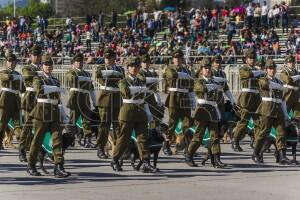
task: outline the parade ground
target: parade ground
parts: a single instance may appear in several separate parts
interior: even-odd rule
[[[254,164],[250,156],[252,152],[247,141],[242,146],[245,152],[239,153],[233,152],[229,144],[222,144],[223,157],[222,160],[229,165],[226,169],[214,169],[208,162],[205,167],[200,164],[206,150],[202,146],[199,150],[200,155],[195,159],[200,166],[195,168],[188,167],[184,162],[182,152],[175,156],[166,156],[161,153],[158,165],[162,172],[155,174],[144,174],[140,172],[133,171],[129,163],[125,162],[124,171],[119,173],[113,172],[110,166],[110,160],[99,160],[96,154],[96,150],[86,150],[77,145],[66,152],[66,169],[72,173],[72,176],[66,179],[56,179],[51,175],[45,175],[41,177],[31,177],[26,172],[26,164],[18,161],[17,149],[9,149],[0,153],[0,200],[34,200],[55,199],[59,200],[68,199],[108,199],[112,200],[125,199],[133,200],[138,199],[150,200],[157,199],[180,199],[184,200],[189,199],[217,199],[244,200],[248,199],[267,200],[280,200],[284,199],[293,200],[299,199],[300,195],[299,187],[300,173],[300,166],[280,166],[276,164],[272,153],[265,154],[265,164]],[[51,174],[53,172],[52,165],[47,164],[47,168]]]

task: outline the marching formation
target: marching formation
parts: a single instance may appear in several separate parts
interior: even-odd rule
[[[277,65],[269,58],[264,65],[257,66],[255,50],[250,48],[245,54],[245,64],[239,67],[239,74],[241,89],[239,96],[236,100],[229,88],[226,75],[222,68],[222,57],[218,55],[212,58],[203,58],[198,69],[191,69],[184,65],[184,53],[179,49],[172,51],[172,64],[165,67],[163,78],[150,68],[151,60],[148,54],[128,58],[126,67],[116,65],[116,53],[111,48],[104,51],[105,64],[97,67],[94,81],[90,72],[84,70],[84,58],[81,53],[75,54],[70,70],[65,74],[67,87],[63,89],[59,79],[53,75],[53,61],[49,55],[42,55],[40,47],[36,45],[31,49],[31,64],[22,68],[20,73],[16,71],[17,57],[10,52],[6,57],[6,69],[0,72],[1,87],[0,96],[0,151],[4,150],[4,138],[12,129],[19,144],[19,161],[28,162],[27,171],[31,176],[42,176],[36,166],[39,161],[44,173],[48,173],[43,166],[44,159],[51,160],[54,164],[54,177],[65,178],[72,174],[64,169],[64,154],[67,147],[74,145],[76,136],[80,145],[86,148],[97,148],[97,156],[101,159],[111,158],[111,166],[114,171],[122,171],[123,160],[130,159],[134,169],[147,173],[155,173],[159,171],[157,167],[158,152],[162,149],[164,154],[170,156],[180,151],[184,151],[185,163],[191,167],[198,167],[194,159],[199,146],[204,145],[207,149],[207,157],[202,163],[209,159],[214,168],[225,168],[227,165],[221,161],[221,147],[220,142],[223,136],[231,138],[233,151],[243,151],[239,142],[248,134],[252,140],[253,153],[251,158],[256,163],[264,163],[263,155],[269,148],[271,143],[275,145],[276,162],[283,165],[290,164],[297,164],[295,146],[292,140],[296,130],[300,112],[299,93],[300,74],[295,67],[295,57],[288,56],[279,76],[277,76]],[[167,95],[165,102],[162,102],[158,89],[161,82]],[[287,146],[293,146],[293,159],[289,160],[286,155]],[[63,107],[61,96],[68,90],[67,104]],[[168,125],[162,122],[166,107],[168,111]],[[45,147],[46,135],[50,135],[50,150]],[[96,96],[94,84],[96,80],[101,88]],[[91,139],[96,134],[96,145]],[[68,116],[65,111],[65,106],[70,111]],[[154,162],[150,162],[152,153]]]

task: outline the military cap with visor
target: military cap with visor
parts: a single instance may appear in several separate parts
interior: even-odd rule
[[[275,62],[271,59],[268,59],[266,62],[266,63],[265,67],[268,68],[277,68],[277,66]]]
[[[83,61],[84,57],[82,53],[77,53],[73,58],[73,62],[76,62],[74,61],[79,62]]]
[[[36,45],[32,46],[32,48],[30,50],[31,54],[35,56],[41,56],[42,54],[42,50],[41,46],[37,45]]]
[[[104,57],[107,58],[114,58],[116,55],[113,49],[109,48],[108,48],[104,50]]]
[[[134,57],[136,58],[132,57],[129,57],[127,61],[127,67],[132,66],[136,67],[140,67],[140,65],[141,61],[139,57]]]
[[[12,53],[8,53],[6,56],[6,60],[10,62],[15,61],[17,61],[17,56],[16,55]]]
[[[251,48],[249,49],[248,49],[245,55],[247,59],[248,58],[255,59],[256,57],[256,53],[255,49]]]
[[[181,51],[183,50],[177,49],[172,52],[172,57],[175,58],[183,58],[184,56],[183,52]]]
[[[50,55],[45,55],[43,56],[42,57],[42,64],[49,66],[53,65],[53,60]]]
[[[291,55],[288,55],[286,59],[285,60],[286,63],[295,63],[295,57]]]
[[[209,59],[208,58],[203,58],[201,61],[200,66],[201,70],[203,68],[211,68],[211,63]]]

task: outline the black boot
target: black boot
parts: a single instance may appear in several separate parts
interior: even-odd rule
[[[172,155],[172,151],[171,150],[169,141],[165,141],[163,146],[163,150],[164,154],[169,156]]]
[[[0,145],[0,150],[4,150],[3,142],[1,140]]]
[[[94,148],[97,146],[91,142],[91,137],[85,137],[84,140],[84,147],[87,148]]]
[[[262,163],[261,160],[260,156],[257,150],[256,151],[255,147],[253,153],[251,157],[255,164],[256,163]]]
[[[111,166],[113,170],[118,172],[119,171],[123,171],[123,170],[120,164],[118,159],[113,159],[111,162]]]
[[[55,164],[54,172],[54,176],[57,178],[65,178],[71,175],[71,174],[70,172],[66,172],[64,168],[63,164]]]
[[[105,152],[103,148],[99,148],[97,151],[97,156],[101,159],[108,159],[108,157]]]
[[[32,176],[41,176],[41,173],[37,171],[36,166],[32,164],[28,164],[27,169],[27,173],[31,175]]]
[[[151,165],[149,160],[144,160],[143,163],[142,168],[142,172],[145,173],[157,173],[159,170]]]
[[[197,167],[198,166],[194,161],[193,156],[188,153],[186,153],[185,156],[185,162],[188,166],[193,167]]]
[[[220,157],[220,153],[216,153],[218,154],[213,154],[214,162],[213,166],[215,167],[213,168],[223,168],[227,166],[227,165],[221,162]]]
[[[236,152],[242,152],[243,150],[240,146],[238,141],[233,141],[232,144],[232,149]]]
[[[289,165],[291,162],[290,161],[286,156],[286,149],[282,149],[280,150],[279,151],[279,164],[284,165]]]
[[[20,149],[19,152],[19,158],[20,162],[27,162],[26,153],[27,152],[23,149]]]

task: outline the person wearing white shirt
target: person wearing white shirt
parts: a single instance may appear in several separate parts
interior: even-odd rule
[[[254,8],[252,7],[252,3],[249,3],[249,5],[246,9],[247,16],[246,18],[246,22],[249,29],[253,28],[252,27],[252,25],[254,14]]]
[[[267,28],[268,24],[267,19],[268,21],[268,15],[269,9],[265,0],[264,3],[261,9],[261,18],[262,26],[266,28]]]
[[[269,29],[274,27],[273,21],[274,19],[273,9],[275,8],[271,9],[268,11],[268,27]]]

